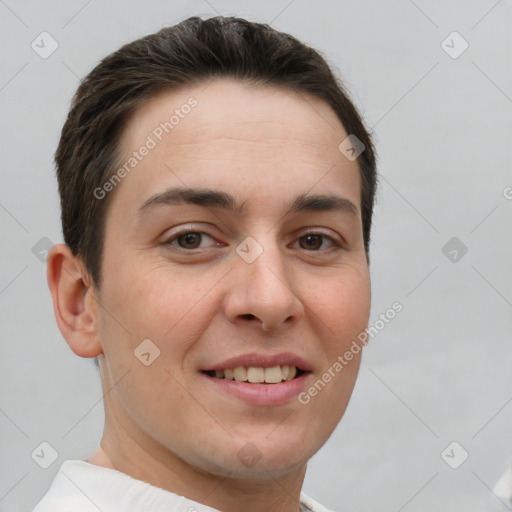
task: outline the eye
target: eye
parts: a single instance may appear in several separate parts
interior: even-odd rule
[[[300,248],[311,252],[323,252],[327,253],[339,250],[344,247],[332,237],[322,232],[315,231],[306,233],[297,239]],[[200,246],[205,237],[214,241],[217,246],[222,245],[214,240],[211,236],[204,232],[187,230],[177,233],[162,244],[165,246],[170,246],[179,250],[192,250],[205,248],[209,246]],[[325,248],[325,241],[328,241],[329,248]]]
[[[183,231],[176,234],[171,238],[164,243],[164,245],[170,245],[176,247],[173,243],[175,240],[178,244],[178,248],[183,249],[187,249],[194,250],[192,249],[204,248],[199,246],[204,236],[213,240],[213,238],[207,234],[203,232],[195,231]]]
[[[310,232],[301,236],[298,240],[300,247],[307,250],[312,250],[316,252],[321,249],[324,242],[324,240],[328,240],[331,247],[325,250],[319,252],[329,252],[339,250],[343,246],[330,236],[322,232]],[[302,240],[304,243],[300,244]]]

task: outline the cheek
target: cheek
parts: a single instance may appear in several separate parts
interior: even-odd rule
[[[345,413],[357,379],[361,360],[362,349],[357,337],[367,327],[370,311],[370,284],[364,273],[355,272],[349,279],[348,272],[343,278],[331,280],[323,286],[323,291],[315,296],[312,306],[317,317],[315,323],[324,355],[323,364],[316,377],[301,397],[301,402],[306,408],[309,419],[312,444],[316,443],[318,449],[332,433]]]
[[[214,312],[213,295],[207,292],[213,286],[207,276],[193,278],[173,269],[162,266],[135,271],[127,275],[123,285],[116,297],[116,308],[129,331],[139,339],[150,338],[159,346],[162,352],[163,360],[173,359],[174,361],[182,359],[187,351],[201,335],[207,327]]]
[[[329,325],[332,331],[330,341],[325,347],[328,359],[325,371],[330,373],[330,377],[326,376],[332,391],[326,399],[334,403],[334,410],[344,410],[349,399],[358,374],[361,359],[362,347],[358,337],[366,329],[369,320],[371,301],[371,294],[369,274],[365,266],[354,270],[329,288],[330,300],[325,301],[324,306],[327,313]]]
[[[137,327],[151,329],[154,333],[158,328],[168,330],[173,327],[173,322],[183,317],[190,308],[189,303],[194,302],[195,298],[198,293],[190,283],[183,283],[178,273],[171,273],[162,269],[145,267],[141,265],[137,267],[127,265],[124,269],[120,269],[110,287],[111,293],[109,297],[109,302],[133,328]]]
[[[311,309],[324,323],[324,328],[327,334],[326,340],[330,340],[327,347],[329,352],[340,350],[367,327],[370,313],[371,294],[368,273],[364,270],[348,272],[337,278],[325,280],[320,291],[313,295],[310,301]]]

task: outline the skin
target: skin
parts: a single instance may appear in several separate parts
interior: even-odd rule
[[[255,406],[220,391],[198,373],[204,367],[247,352],[300,354],[312,366],[306,389],[326,371],[368,325],[371,292],[368,266],[363,241],[360,207],[360,177],[357,161],[348,161],[337,148],[348,135],[330,107],[319,99],[276,87],[261,88],[219,78],[210,84],[157,94],[138,109],[129,120],[120,142],[123,162],[170,113],[194,96],[199,104],[116,186],[107,212],[101,290],[95,286],[80,259],[74,258],[66,244],[56,245],[49,254],[48,277],[58,326],[73,351],[81,357],[99,357],[107,421],[99,450],[87,461],[122,471],[128,475],[227,512],[280,510],[297,512],[308,459],[327,441],[346,410],[359,370],[361,351],[306,406],[293,399],[281,406]],[[150,209],[141,216],[136,211],[150,197],[172,186],[205,187],[232,193],[247,209],[246,216],[235,215],[218,208],[184,204]],[[338,194],[357,205],[356,215],[335,211],[305,212],[285,215],[287,202],[301,194]],[[248,235],[257,240],[264,252],[249,265],[234,250]],[[148,367],[134,356],[134,349],[148,337],[160,349],[160,356]],[[251,442],[261,457],[251,468],[242,463],[236,452]],[[174,235],[185,230],[204,234],[195,245]],[[306,234],[320,230],[328,236],[307,240]],[[337,249],[329,238],[344,245]]]

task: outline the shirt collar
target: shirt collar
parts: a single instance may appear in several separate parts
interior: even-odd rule
[[[41,507],[33,512],[47,512],[43,505],[45,500],[49,507],[58,506],[59,498],[73,502],[76,512],[111,512],[121,510],[128,512],[221,512],[216,509],[134,478],[119,471],[91,464],[83,460],[68,460],[63,462],[47,494],[40,503]],[[301,491],[301,512],[330,512]]]

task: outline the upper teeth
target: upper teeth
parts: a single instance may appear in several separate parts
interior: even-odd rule
[[[217,378],[229,380],[234,380],[242,382],[259,383],[278,383],[284,380],[292,380],[296,375],[298,369],[294,366],[277,366],[268,368],[258,367],[237,367],[232,369],[218,370],[214,371]]]

